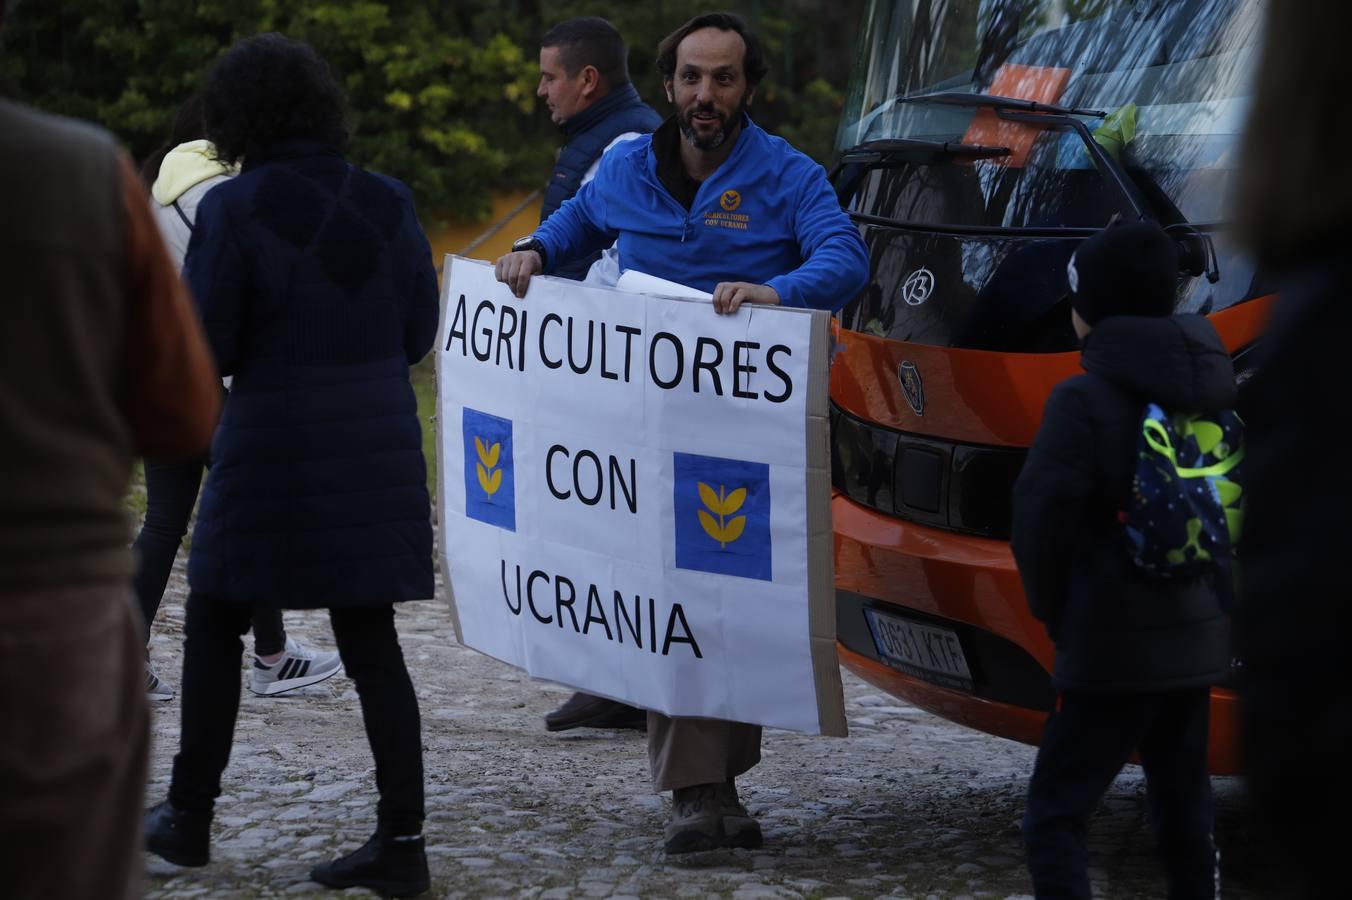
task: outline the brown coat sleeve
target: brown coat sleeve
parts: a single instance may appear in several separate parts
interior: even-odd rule
[[[207,451],[220,412],[221,384],[190,298],[166,250],[146,200],[144,190],[128,160],[121,159],[122,192],[128,225],[127,270],[129,317],[127,337],[128,389],[125,408],[138,454],[163,459],[187,458]]]

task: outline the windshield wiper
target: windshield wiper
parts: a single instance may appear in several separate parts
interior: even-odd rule
[[[1155,219],[1131,177],[1123,166],[1097,142],[1085,123],[1076,117],[1107,118],[1107,111],[1076,107],[1067,107],[1019,98],[998,95],[958,92],[936,92],[924,94],[901,95],[891,98],[893,103],[927,103],[974,108],[990,108],[1003,120],[1056,128],[1070,128],[1079,137],[1096,168],[1114,187],[1131,211],[1140,219]],[[1168,228],[1187,230],[1192,241],[1182,242],[1190,258],[1186,269],[1190,274],[1203,275],[1213,284],[1220,278],[1214,247],[1209,237],[1183,219]],[[952,146],[976,148],[984,146],[949,142],[919,142],[897,141],[903,143],[933,144],[940,147]],[[875,141],[862,144],[847,153],[887,141]],[[833,179],[844,163],[843,157],[831,173]],[[845,200],[841,185],[837,185],[837,193]]]
[[[935,93],[895,96],[892,101],[899,103],[932,103],[946,105],[972,107],[986,107],[998,110],[1009,110],[1034,113],[1045,113],[1057,115],[1076,115],[1103,118],[1109,114],[1105,111],[1074,107],[1067,107],[1019,98],[1015,98],[996,95],[960,92],[935,92]]]
[[[1013,151],[1007,147],[964,143],[956,141],[935,141],[915,139],[881,139],[862,143],[844,151],[828,173],[828,180],[834,187],[843,205],[852,194],[865,173],[872,169],[899,163],[932,164],[953,157],[976,159],[1009,156]]]
[[[915,95],[899,95],[891,99],[896,103],[934,104],[972,108],[991,108],[1001,119],[1051,127],[1071,128],[1083,141],[1096,168],[1113,186],[1133,213],[1140,218],[1149,218],[1146,205],[1126,172],[1117,161],[1105,152],[1082,121],[1074,116],[1106,118],[1106,111],[1075,107],[1068,107],[1025,99],[988,94],[957,92],[935,92]],[[854,149],[860,149],[885,142],[873,141]],[[954,144],[933,142],[935,148]],[[982,146],[957,143],[957,147]]]
[[[1115,188],[1131,211],[1139,218],[1152,218],[1139,192],[1123,167],[1100,146],[1084,123],[1074,116],[1101,118],[1108,116],[1105,111],[1055,105],[1024,99],[997,95],[956,92],[939,92],[894,98],[899,103],[931,103],[954,106],[991,108],[1003,120],[1051,127],[1070,128],[1081,138],[1095,166]]]
[[[1150,218],[1145,203],[1123,167],[1102,148],[1084,123],[1074,116],[1105,118],[1108,112],[1077,107],[1067,107],[1019,98],[996,95],[955,92],[938,92],[893,98],[899,103],[930,103],[975,108],[991,108],[1003,120],[1051,127],[1070,128],[1080,137],[1096,167],[1114,187],[1134,214],[1140,218]]]
[[[842,152],[838,165],[854,164],[865,165],[875,165],[893,161],[910,162],[929,162],[951,156],[970,158],[986,158],[1008,156],[1013,152],[1009,147],[962,143],[955,141],[936,141],[913,139],[883,139],[865,142]]]

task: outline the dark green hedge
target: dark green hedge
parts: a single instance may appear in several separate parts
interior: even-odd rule
[[[200,84],[211,61],[237,38],[272,29],[311,42],[339,72],[348,90],[354,123],[353,159],[410,183],[424,211],[475,220],[487,212],[491,191],[541,183],[560,137],[535,97],[539,35],[555,22],[573,15],[602,15],[614,21],[631,45],[631,70],[641,93],[661,111],[666,109],[652,60],[658,40],[688,17],[711,7],[687,0],[599,0],[552,2],[501,0],[322,2],[315,0],[36,0],[19,5],[1,38],[0,71],[27,101],[46,109],[95,121],[116,132],[138,159],[157,146],[177,105]],[[861,0],[750,0],[723,4],[751,19],[767,42],[773,67],[752,110],[758,120],[824,162],[829,161]]]

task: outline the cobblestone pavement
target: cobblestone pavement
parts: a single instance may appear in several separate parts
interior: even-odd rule
[[[851,736],[843,740],[767,731],[762,764],[738,782],[745,801],[764,826],[766,845],[759,851],[716,851],[667,860],[660,845],[668,801],[649,792],[644,739],[639,733],[585,730],[553,735],[544,732],[541,716],[570,693],[455,644],[446,606],[440,601],[400,605],[397,625],[421,703],[428,785],[426,831],[435,897],[825,897],[1012,898],[1030,895],[1017,825],[1033,756],[1032,748],[969,731],[910,707],[847,675],[845,689]],[[264,699],[245,691],[234,749],[213,831],[212,862],[203,869],[180,869],[151,856],[147,860],[148,897],[370,896],[366,891],[329,892],[306,879],[311,865],[359,846],[375,828],[373,768],[352,683],[341,676],[296,695]],[[1163,884],[1147,827],[1142,777],[1133,768],[1118,779],[1091,826],[1092,874],[1099,897],[1163,897]],[[1216,779],[1226,897],[1265,897],[1261,856],[1248,843],[1238,781]],[[179,683],[184,586],[181,558],[155,626],[151,657],[171,686]],[[178,734],[178,699],[156,706],[149,803],[164,797]],[[321,612],[286,613],[290,633],[331,649],[327,617]]]

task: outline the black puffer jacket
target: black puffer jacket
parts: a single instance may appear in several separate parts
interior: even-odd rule
[[[183,273],[193,291],[218,367],[235,378],[212,445],[212,464],[200,502],[187,573],[192,591],[230,601],[285,608],[363,607],[433,597],[433,539],[420,425],[408,367],[431,350],[438,322],[437,281],[429,247],[405,185],[350,165],[332,146],[286,141],[252,155],[239,175],[210,189],[201,202]]]
[[[1140,418],[1146,402],[1155,402],[1172,412],[1210,413],[1235,406],[1233,365],[1214,328],[1204,317],[1186,315],[1169,318],[1112,317],[1100,323],[1086,340],[1081,362],[1087,373],[1060,384],[1049,398],[1038,434],[1014,490],[1013,548],[1031,610],[1046,625],[1057,649],[1053,679],[1058,689],[1118,691],[1162,690],[1213,683],[1226,674],[1231,656],[1229,620],[1221,610],[1210,578],[1163,582],[1140,575],[1126,552],[1117,512],[1124,509],[1134,468]]]

